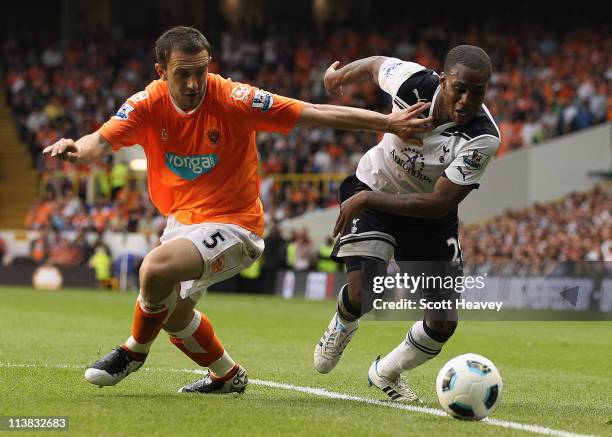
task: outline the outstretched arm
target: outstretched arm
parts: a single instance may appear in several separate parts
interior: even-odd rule
[[[326,71],[324,77],[324,84],[327,91],[333,96],[338,97],[343,95],[342,86],[348,84],[365,80],[371,77],[378,86],[378,75],[381,66],[387,58],[383,56],[374,56],[354,61],[339,69],[336,69],[341,62],[335,61]]]
[[[372,209],[399,215],[424,218],[442,218],[458,205],[469,193],[473,187],[469,185],[457,185],[445,177],[440,177],[437,182],[432,193],[414,193],[398,195],[372,191],[361,191],[342,203],[340,213],[335,225],[333,235],[335,236],[342,232],[346,225],[361,214],[366,209]]]
[[[432,130],[433,117],[419,118],[420,114],[429,109],[430,103],[420,102],[403,110],[386,115],[363,109],[331,105],[318,105],[305,102],[302,112],[296,124],[297,127],[327,127],[346,130],[362,130],[392,133],[407,141],[418,144],[423,144],[419,135]]]
[[[62,138],[54,144],[47,147],[43,150],[43,154],[50,154],[51,157],[55,157],[61,160],[75,163],[86,164],[98,161],[103,157],[111,153],[112,147],[110,143],[97,131],[85,136],[76,141]]]

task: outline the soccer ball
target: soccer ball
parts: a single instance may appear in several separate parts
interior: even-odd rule
[[[503,383],[499,372],[495,365],[488,359],[476,354],[469,353],[453,358],[444,365],[438,374],[436,381],[436,389],[439,401],[443,409],[450,415],[458,419],[471,420],[481,420],[493,413],[499,405],[503,390]]]

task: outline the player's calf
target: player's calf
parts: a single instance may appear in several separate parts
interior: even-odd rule
[[[223,393],[243,391],[248,382],[245,370],[238,366],[226,351],[215,333],[211,322],[206,316],[198,311],[192,311],[191,321],[180,331],[168,332],[170,341],[197,364],[203,367],[207,367],[209,371],[203,378],[190,385],[183,387],[178,391],[185,392],[218,393]]]
[[[155,303],[147,302],[141,294],[136,301],[134,312],[131,335],[122,346],[133,360],[144,361],[148,353],[153,342],[161,330],[164,323],[173,312],[177,302],[177,295],[172,291],[166,298],[159,302]]]

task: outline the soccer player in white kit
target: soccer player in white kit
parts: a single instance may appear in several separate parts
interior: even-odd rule
[[[458,233],[457,206],[478,185],[484,171],[500,144],[499,129],[483,102],[492,71],[491,61],[485,51],[476,46],[462,45],[449,50],[445,60],[443,73],[439,74],[416,63],[378,56],[357,60],[337,70],[337,61],[328,69],[324,79],[327,90],[333,95],[342,95],[342,85],[371,78],[393,99],[393,112],[415,105],[432,124],[431,129],[422,135],[421,140],[406,142],[392,134],[385,134],[380,143],[371,149],[361,158],[355,175],[346,179],[340,188],[341,210],[333,234],[342,236],[337,240],[332,256],[347,265],[348,282],[338,294],[337,311],[314,350],[314,366],[321,373],[328,373],[336,366],[345,348],[358,329],[360,316],[372,309],[365,296],[371,295],[370,285],[373,276],[384,275],[392,256],[396,261],[445,262],[453,266],[455,276],[462,275],[462,258]],[[379,388],[393,400],[407,402],[419,402],[419,398],[401,376],[402,372],[415,368],[439,354],[444,344],[454,333],[458,318],[456,309],[441,311],[425,311],[423,319],[413,324],[404,340],[391,352],[371,365],[368,374],[369,383]],[[432,297],[443,290],[428,290]]]

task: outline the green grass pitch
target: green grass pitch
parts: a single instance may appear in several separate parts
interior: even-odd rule
[[[262,435],[335,435],[527,435],[531,433],[484,423],[464,422],[449,418],[340,399],[332,399],[292,390],[252,384],[243,395],[207,396],[179,394],[176,389],[200,376],[180,369],[198,369],[193,363],[169,342],[163,331],[153,347],[145,367],[114,387],[97,388],[83,380],[84,367],[123,341],[129,335],[135,294],[87,290],[37,291],[28,288],[0,287],[0,415],[61,415],[70,417],[70,435]],[[612,435],[612,322],[464,322],[438,358],[408,374],[410,382],[429,407],[438,408],[434,384],[436,373],[448,359],[466,352],[480,353],[497,364],[504,379],[504,398],[493,419],[534,425],[580,434]],[[319,375],[312,367],[312,350],[331,317],[335,303],[265,297],[212,294],[203,298],[197,307],[208,315],[228,352],[247,369],[250,378],[316,388],[358,396],[384,400],[383,393],[367,387],[366,375],[369,364],[379,354],[391,350],[404,336],[409,323],[389,322],[364,322],[335,371],[328,375]]]

